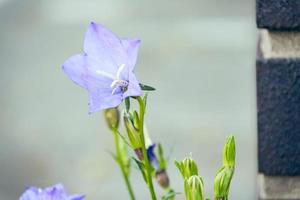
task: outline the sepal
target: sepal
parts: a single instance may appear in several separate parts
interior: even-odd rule
[[[188,157],[181,161],[180,162],[175,160],[175,164],[179,170],[184,179],[188,179],[190,177],[194,175],[198,175],[198,170],[197,166],[195,162],[191,157]]]

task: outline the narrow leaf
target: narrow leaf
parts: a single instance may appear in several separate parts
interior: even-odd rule
[[[155,88],[144,84],[139,83],[140,86],[142,90],[147,91],[152,91],[157,90]]]
[[[145,167],[143,163],[136,159],[137,158],[132,157],[133,161],[134,160],[138,167],[141,172],[145,182],[148,184],[147,178],[145,170]]]

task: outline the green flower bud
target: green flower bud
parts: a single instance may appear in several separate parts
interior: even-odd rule
[[[222,167],[217,173],[214,183],[214,189],[215,199],[221,199],[219,200],[227,199],[228,197],[230,186],[231,181],[234,173],[234,168],[230,167]]]
[[[111,130],[113,129],[117,129],[119,125],[120,117],[119,110],[116,108],[109,108],[104,111],[104,116],[108,126]]]
[[[235,156],[236,152],[235,147],[235,139],[232,135],[228,137],[226,143],[224,147],[223,154],[223,165],[227,167],[234,167],[235,165]]]
[[[181,173],[184,179],[188,179],[190,177],[194,175],[198,175],[198,170],[197,166],[195,162],[191,157],[188,157],[183,160],[184,161],[179,162],[175,160],[175,164]]]
[[[143,146],[142,145],[139,133],[134,127],[132,121],[130,120],[130,116],[126,115],[124,115],[124,122],[127,134],[130,142],[134,150],[139,149]]]
[[[139,117],[137,111],[134,111],[133,114],[133,123],[132,123],[134,128],[138,131],[139,131]]]
[[[185,180],[184,184],[185,186],[185,190],[186,200],[204,200],[204,186],[203,181],[201,177],[197,175],[194,175]]]

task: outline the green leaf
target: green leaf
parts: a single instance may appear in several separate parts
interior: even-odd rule
[[[148,184],[146,173],[144,164],[135,158],[133,157],[131,158],[134,160],[138,167],[141,172],[145,182]]]
[[[155,88],[144,84],[139,83],[139,87],[140,86],[142,90],[147,91],[152,91],[157,90]]]

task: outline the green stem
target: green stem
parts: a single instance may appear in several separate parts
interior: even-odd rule
[[[125,170],[125,166],[122,159],[121,158],[121,154],[120,150],[118,134],[117,130],[113,130],[115,146],[116,150],[116,158],[119,165],[124,179],[126,184],[127,189],[129,193],[131,200],[135,200],[135,198],[133,190],[128,176]]]
[[[148,159],[146,146],[145,142],[144,129],[144,121],[145,107],[143,99],[139,96],[137,98],[139,105],[139,110],[140,108],[139,115],[140,113],[139,127],[141,139],[143,156],[146,172],[148,186],[151,194],[152,200],[157,200],[156,195],[154,189],[152,177],[151,170],[152,170],[151,167],[150,163]]]

